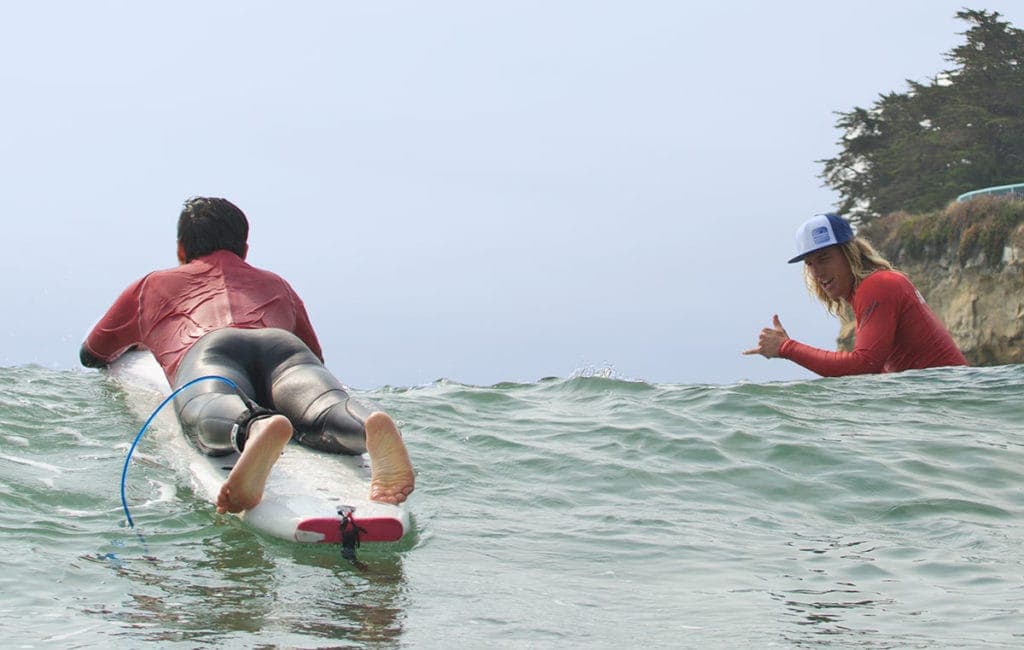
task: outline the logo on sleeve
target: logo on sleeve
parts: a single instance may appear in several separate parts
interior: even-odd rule
[[[871,305],[866,308],[858,320],[858,325],[861,325],[866,322],[875,310],[879,305],[879,303],[876,299]]]

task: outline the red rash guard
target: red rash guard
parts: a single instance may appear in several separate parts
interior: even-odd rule
[[[322,360],[322,351],[302,301],[287,282],[273,273],[253,267],[232,252],[219,250],[175,268],[153,272],[127,287],[87,336],[83,347],[100,361],[111,362],[134,345],[142,345],[153,353],[172,385],[177,368],[183,357],[197,340],[210,331],[231,327],[244,329],[279,328],[294,333]]]
[[[903,275],[894,271],[881,270],[870,274],[854,291],[852,301],[856,322],[855,349],[851,352],[837,352],[822,350],[788,339],[781,346],[778,354],[822,376],[836,376],[899,371],[947,366],[967,366],[967,361],[944,326],[926,304],[912,283]]]

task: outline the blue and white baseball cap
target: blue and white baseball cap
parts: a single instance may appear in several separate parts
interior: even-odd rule
[[[802,260],[809,254],[827,247],[847,242],[853,239],[854,235],[851,225],[844,219],[838,215],[829,213],[816,215],[801,225],[796,232],[796,247],[797,255],[788,261],[794,263]]]

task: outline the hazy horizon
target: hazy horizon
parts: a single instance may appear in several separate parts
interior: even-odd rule
[[[622,377],[662,383],[760,382],[814,377],[788,361],[741,356],[776,312],[794,339],[833,349],[839,325],[804,289],[798,265],[789,265],[795,228],[807,217],[834,208],[839,197],[822,185],[820,161],[837,153],[836,113],[870,105],[883,93],[907,90],[906,80],[926,81],[951,66],[943,56],[962,41],[967,24],[954,18],[964,3],[941,1],[767,4],[736,1],[697,6],[664,1],[635,4],[573,2],[352,4],[316,2],[293,6],[239,1],[142,6],[130,2],[17,4],[6,8],[0,74],[9,91],[2,107],[7,250],[0,263],[9,297],[0,364],[75,368],[83,335],[129,283],[149,271],[174,265],[176,215],[189,195],[225,196],[243,208],[252,223],[249,262],[283,275],[304,299],[332,370],[353,387],[418,385],[440,378],[482,385],[609,368]],[[1024,10],[988,1],[969,8],[996,10],[1017,27],[1024,27]]]

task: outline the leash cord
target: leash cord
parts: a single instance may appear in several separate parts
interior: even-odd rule
[[[161,410],[176,396],[190,386],[205,380],[218,380],[228,384],[239,394],[247,406],[252,402],[241,390],[236,383],[225,377],[214,375],[207,375],[191,380],[175,390],[160,403],[147,419],[135,437],[126,456],[121,476],[120,493],[122,504],[129,526],[134,528],[134,522],[130,513],[126,498],[126,481],[129,464],[132,456],[143,435]]]

